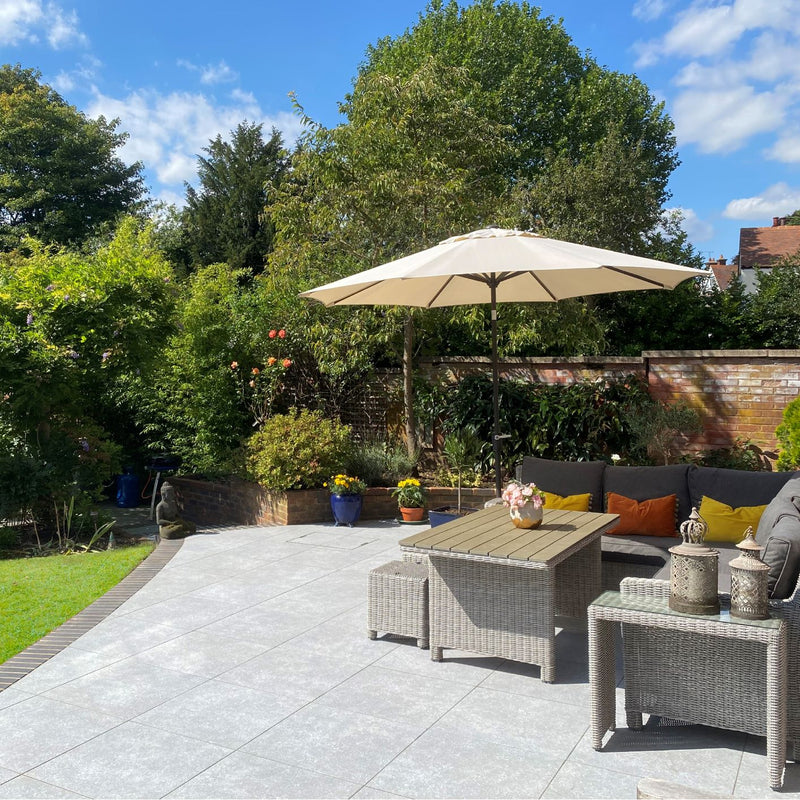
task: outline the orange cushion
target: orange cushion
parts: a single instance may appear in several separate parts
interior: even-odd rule
[[[619,524],[607,532],[611,534],[628,535],[676,536],[676,504],[677,496],[673,494],[664,497],[651,499],[640,502],[616,493],[609,492],[607,496],[607,513],[619,514],[620,518]]]
[[[544,507],[552,509],[579,511],[586,512],[590,510],[591,493],[564,496],[542,490],[544,497]]]

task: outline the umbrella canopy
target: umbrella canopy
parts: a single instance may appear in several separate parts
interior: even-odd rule
[[[501,485],[499,450],[499,382],[497,349],[496,302],[551,302],[579,296],[646,289],[672,289],[687,278],[705,276],[706,272],[665,262],[552,239],[524,231],[489,228],[450,238],[433,247],[305,292],[301,296],[332,306],[341,305],[387,305],[431,308],[491,303],[494,425],[494,451],[496,490],[499,497]]]

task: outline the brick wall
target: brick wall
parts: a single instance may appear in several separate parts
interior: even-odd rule
[[[661,351],[644,353],[651,395],[668,402],[683,399],[699,410],[703,418],[703,432],[688,441],[686,449],[690,451],[728,447],[739,437],[751,440],[765,451],[774,452],[777,446],[774,430],[782,420],[782,413],[787,404],[800,395],[800,350],[763,350],[711,351]]]

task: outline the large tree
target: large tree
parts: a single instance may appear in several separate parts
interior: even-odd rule
[[[111,222],[122,212],[132,210],[143,193],[140,164],[126,165],[116,154],[127,136],[116,131],[118,120],[106,121],[103,116],[90,120],[50,87],[40,82],[40,72],[18,66],[3,65],[0,69],[0,250],[10,250],[17,246],[23,237],[31,236],[48,243],[79,244]]]
[[[191,259],[197,266],[225,262],[235,269],[244,268],[259,272],[263,269],[266,256],[271,251],[274,228],[270,218],[264,214],[268,187],[275,186],[286,169],[287,159],[280,133],[274,127],[268,140],[264,141],[261,125],[243,121],[231,134],[230,142],[218,136],[204,149],[205,156],[198,156],[199,189],[186,185],[187,205],[184,214],[185,234]]]

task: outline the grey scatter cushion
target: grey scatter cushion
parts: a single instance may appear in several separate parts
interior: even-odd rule
[[[563,496],[591,493],[590,511],[603,511],[603,474],[607,466],[604,461],[566,462],[525,456],[518,474],[521,481],[527,483],[534,482],[540,489]]]
[[[603,475],[604,493],[613,492],[640,502],[673,494],[677,496],[676,517],[678,522],[688,519],[691,509],[687,479],[688,471],[695,468],[687,464],[658,466],[608,466]]]
[[[689,471],[688,476],[689,492],[692,504],[699,508],[703,495],[733,507],[765,505],[769,504],[788,481],[797,476],[797,472],[754,472],[720,468],[699,467]]]
[[[756,538],[760,545],[765,545],[770,532],[775,524],[781,516],[793,514],[800,517],[800,475],[789,479],[782,487],[765,510],[759,522]]]
[[[800,573],[800,518],[793,516],[783,516],[776,522],[769,535],[762,558],[769,566],[768,585],[769,596],[774,599],[784,599],[790,597],[794,590]]]

